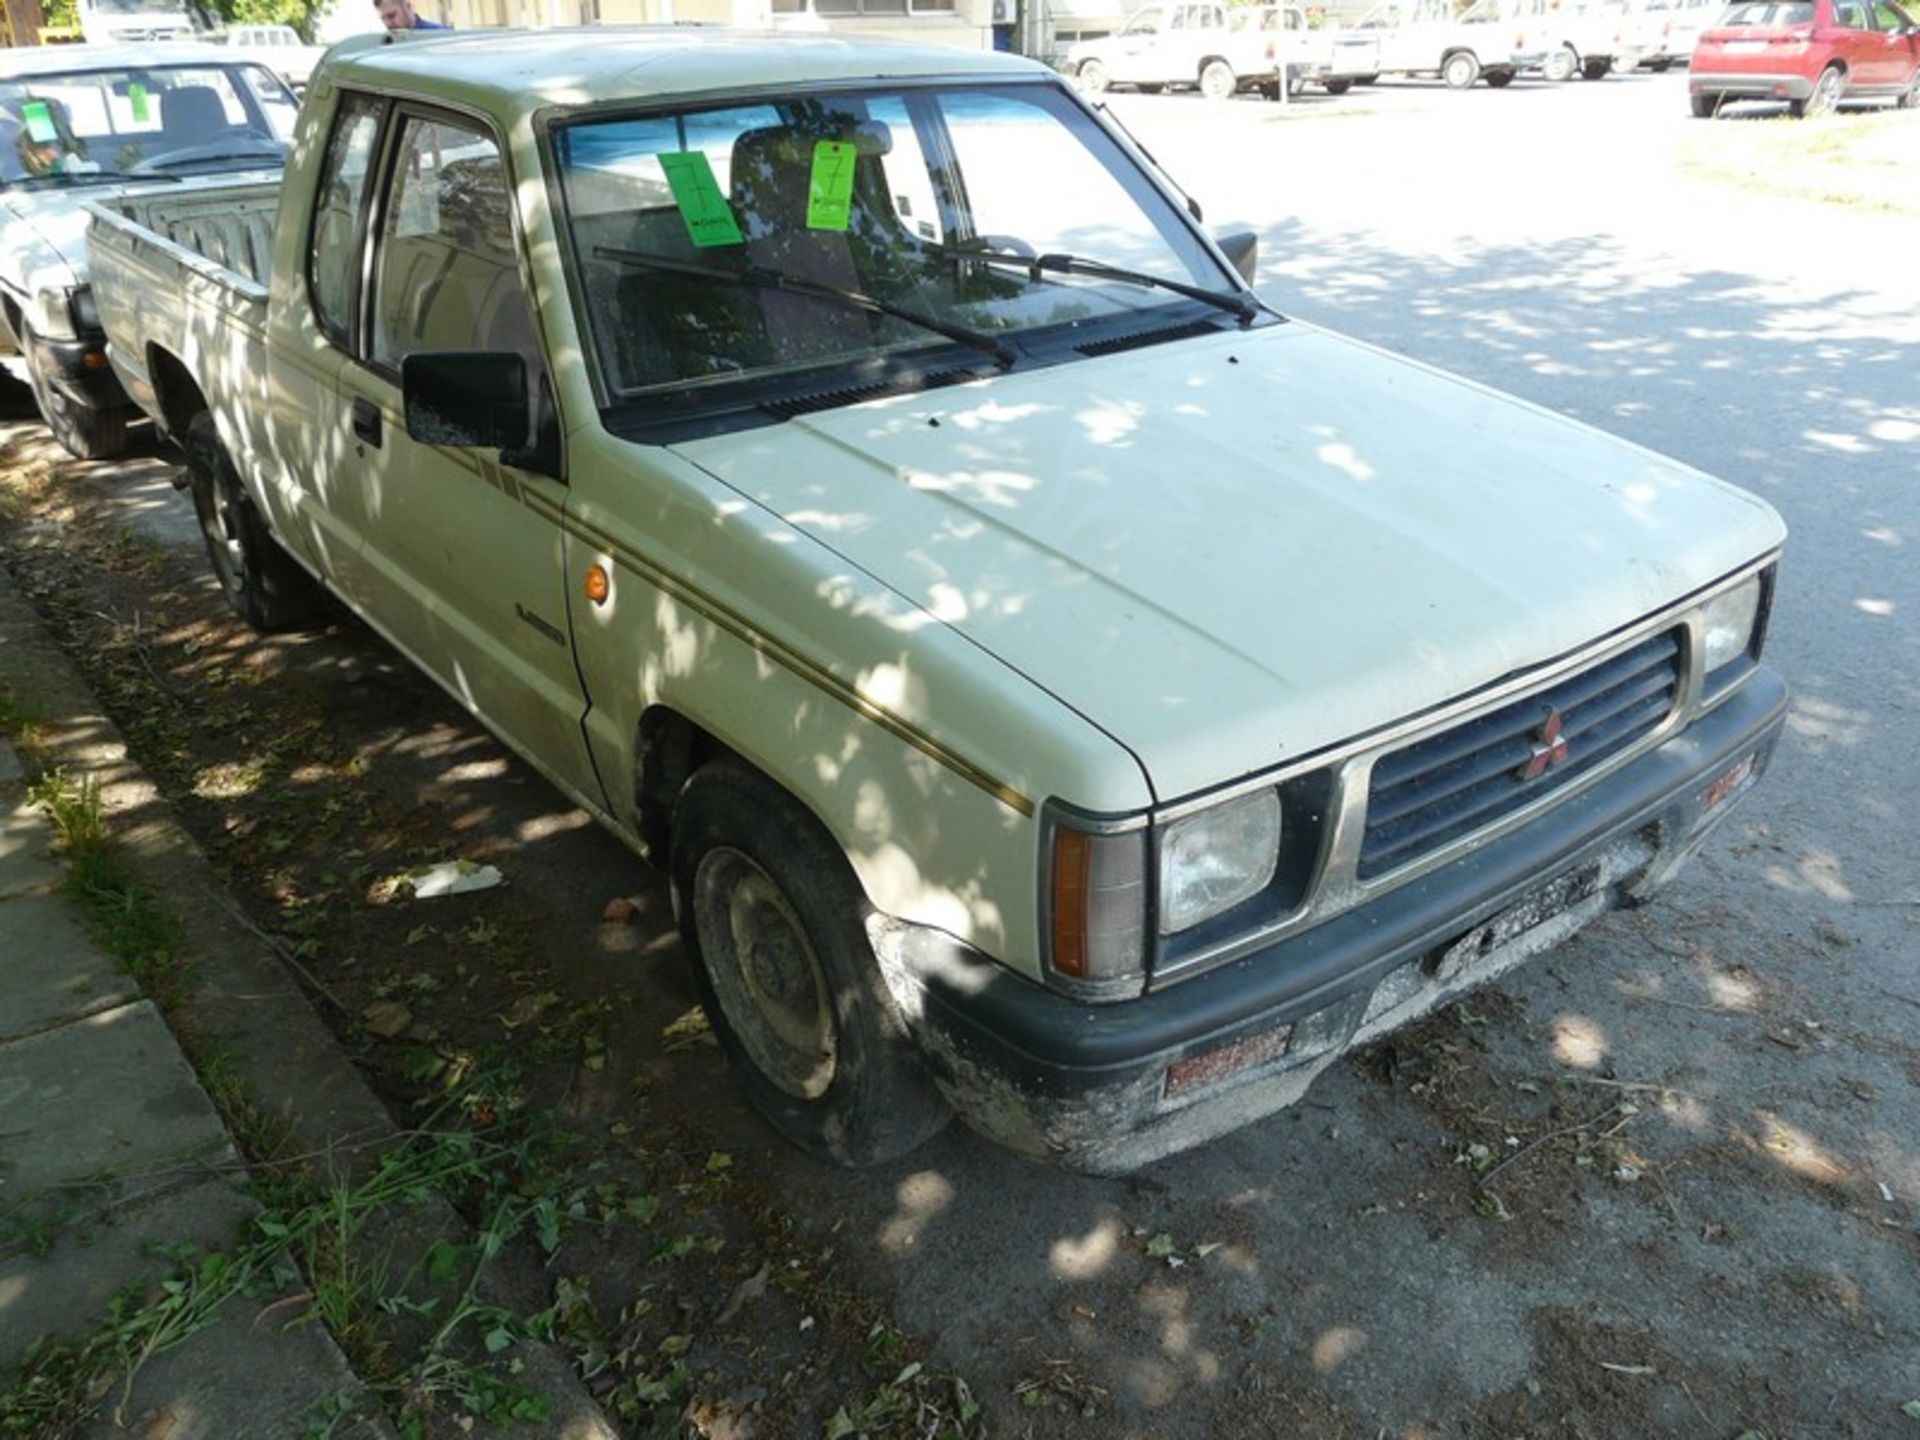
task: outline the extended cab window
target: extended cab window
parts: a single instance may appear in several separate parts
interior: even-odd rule
[[[381,104],[367,97],[356,96],[344,99],[335,123],[317,195],[308,268],[310,290],[317,320],[326,335],[344,348],[351,345],[356,284],[359,268],[358,228],[371,175]]]
[[[496,141],[483,130],[454,120],[412,116],[405,119],[389,174],[375,263],[370,358],[377,365],[397,369],[402,358],[415,351],[512,351],[537,364],[534,326],[520,274],[514,240],[511,185]]]

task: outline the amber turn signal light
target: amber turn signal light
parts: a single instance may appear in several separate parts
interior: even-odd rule
[[[597,605],[605,603],[610,596],[611,584],[608,572],[597,563],[589,567],[585,574],[584,585],[584,592],[587,599]]]

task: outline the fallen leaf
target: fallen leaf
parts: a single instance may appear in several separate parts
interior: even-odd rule
[[[1615,1373],[1639,1376],[1650,1376],[1656,1373],[1654,1367],[1638,1365],[1624,1365],[1607,1362],[1599,1362],[1601,1368]]]
[[[1915,1420],[1920,1420],[1920,1399],[1905,1402],[1901,1407],[1902,1413]]]
[[[1175,1254],[1175,1247],[1169,1232],[1160,1232],[1153,1235],[1148,1241],[1145,1247],[1145,1254],[1151,1258],[1166,1258]]]
[[[736,1286],[726,1304],[713,1322],[716,1327],[726,1326],[747,1302],[761,1298],[766,1290],[770,1273],[770,1263],[763,1263],[759,1270]]]
[[[411,1012],[399,1001],[385,1000],[368,1005],[362,1012],[363,1025],[368,1032],[380,1038],[393,1038],[405,1032],[412,1024]]]
[[[1203,1242],[1195,1247],[1194,1252],[1196,1258],[1204,1258],[1222,1247],[1224,1242]]]
[[[461,859],[419,868],[408,872],[404,877],[415,899],[433,898],[494,888],[502,883],[504,877],[496,867]]]
[[[625,924],[633,921],[638,912],[638,906],[630,899],[623,897],[617,897],[608,901],[603,910],[602,917],[603,922]]]

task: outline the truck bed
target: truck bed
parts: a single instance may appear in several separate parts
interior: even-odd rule
[[[90,205],[95,221],[119,232],[117,239],[135,249],[148,248],[203,278],[263,297],[269,274],[274,224],[279,206],[280,184],[275,182],[196,188],[186,194],[164,191]]]

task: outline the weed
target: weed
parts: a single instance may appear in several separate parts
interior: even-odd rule
[[[0,734],[9,737],[17,748],[29,754],[36,754],[44,745],[44,725],[30,707],[5,688],[0,688]]]

